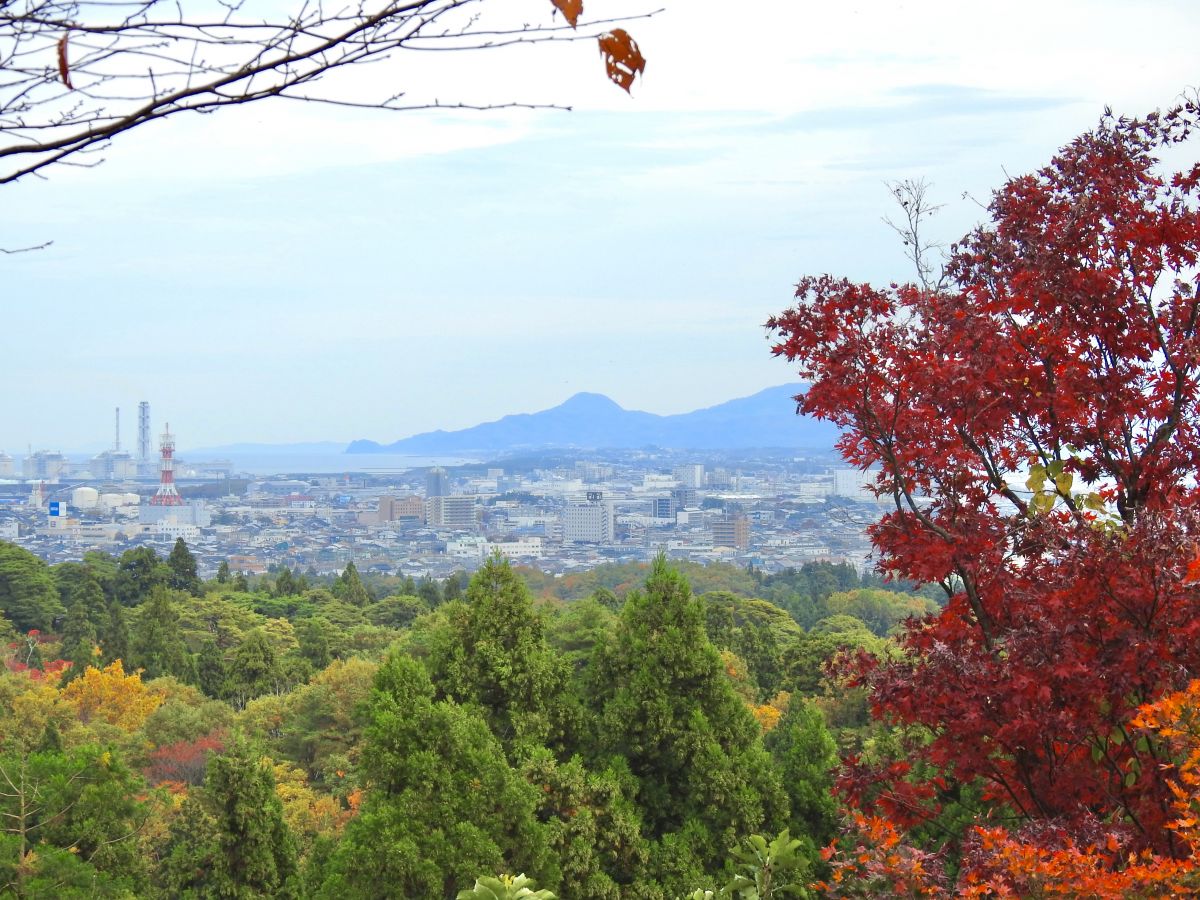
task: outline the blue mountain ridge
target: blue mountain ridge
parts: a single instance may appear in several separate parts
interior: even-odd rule
[[[651,446],[680,449],[727,449],[792,447],[831,450],[840,433],[835,425],[797,414],[794,397],[807,389],[804,384],[787,384],[765,389],[755,394],[691,412],[666,416],[624,409],[608,397],[594,393],[578,393],[556,407],[533,413],[517,414],[457,431],[439,430],[417,434],[384,446],[371,440],[355,440],[346,447],[346,453],[386,453],[424,455],[467,452],[562,448],[624,449]]]

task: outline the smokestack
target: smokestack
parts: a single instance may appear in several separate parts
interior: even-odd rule
[[[114,453],[119,453],[121,448],[120,447],[120,407],[115,407],[115,430]]]
[[[152,474],[151,456],[150,419],[149,405],[147,401],[140,401],[139,406],[138,451],[138,474],[143,477]]]

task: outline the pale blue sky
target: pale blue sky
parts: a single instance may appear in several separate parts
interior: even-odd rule
[[[92,449],[110,441],[113,406],[123,407],[125,444],[133,445],[137,401],[151,401],[156,429],[169,418],[183,448],[224,443],[395,438],[553,406],[580,389],[605,393],[627,407],[669,413],[710,405],[793,379],[787,365],[770,357],[761,322],[789,304],[792,283],[803,273],[828,271],[876,281],[908,277],[901,249],[880,218],[890,212],[885,181],[925,176],[946,204],[938,232],[952,241],[980,216],[977,205],[1005,176],[1032,168],[1097,119],[1105,103],[1129,115],[1165,105],[1200,78],[1197,20],[1188,3],[1073,2],[851,4],[836,10],[780,0],[740,3],[736,21],[716,0],[670,0],[660,17],[631,27],[651,62],[631,100],[605,82],[592,47],[578,45],[487,55],[446,54],[401,72],[443,99],[571,101],[575,113],[384,114],[266,105],[154,126],[112,144],[103,166],[5,187],[0,246],[55,240],[42,252],[0,258],[0,449]]]

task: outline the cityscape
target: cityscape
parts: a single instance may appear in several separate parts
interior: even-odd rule
[[[832,452],[785,450],[549,450],[453,464],[418,465],[393,471],[287,472],[266,476],[240,471],[232,460],[178,459],[170,424],[152,439],[148,402],[139,405],[137,451],[122,450],[118,409],[112,447],[88,459],[74,459],[56,451],[33,451],[18,459],[0,452],[0,536],[53,563],[76,561],[92,549],[117,554],[144,544],[164,551],[182,537],[194,554],[202,576],[211,576],[222,563],[251,576],[284,568],[324,575],[339,575],[351,560],[360,572],[440,579],[456,571],[473,571],[494,553],[558,576],[609,562],[647,561],[658,555],[698,562],[726,562],[772,572],[818,561],[852,564],[860,573],[869,567],[870,544],[864,531],[882,512],[862,473],[845,467]]]

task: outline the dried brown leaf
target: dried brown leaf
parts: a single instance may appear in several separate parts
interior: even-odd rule
[[[67,54],[68,46],[68,36],[69,32],[62,35],[57,44],[57,56],[59,72],[61,78],[66,87],[73,90],[73,85],[71,81]]]
[[[563,15],[572,28],[576,28],[579,18],[583,12],[583,0],[550,0],[553,4]]]
[[[637,75],[644,74],[646,61],[632,37],[624,29],[618,28],[599,36],[598,40],[601,53],[605,60],[606,70],[609,78],[628,93]]]

